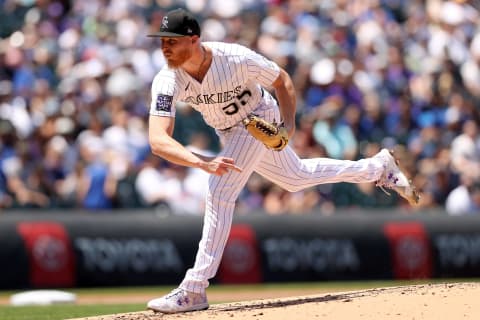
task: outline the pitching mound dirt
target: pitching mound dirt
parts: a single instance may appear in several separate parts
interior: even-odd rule
[[[446,284],[432,284],[396,287],[383,288],[330,294],[323,294],[277,299],[261,300],[212,305],[209,310],[203,311],[168,315],[148,311],[83,318],[74,320],[153,320],[186,319],[204,320],[219,319],[260,319],[264,320],[329,319],[378,319],[387,320],[392,319],[427,320],[450,319],[480,319],[480,308],[477,304],[480,300],[480,283],[450,283]]]

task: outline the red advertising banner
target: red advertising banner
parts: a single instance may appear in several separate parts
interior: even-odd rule
[[[262,281],[261,265],[260,260],[260,255],[257,240],[254,231],[250,225],[240,224],[242,225],[233,225],[225,248],[221,264],[219,268],[218,277],[221,283],[258,283]]]
[[[74,255],[69,237],[65,229],[60,223],[52,222],[21,222],[17,224],[17,231],[22,238],[28,254],[30,274],[30,282],[33,287],[70,287],[75,285],[75,266]]]
[[[388,239],[390,245],[394,278],[398,279],[415,279],[430,278],[432,275],[432,252],[427,234],[421,222],[391,222],[384,225],[384,233]]]

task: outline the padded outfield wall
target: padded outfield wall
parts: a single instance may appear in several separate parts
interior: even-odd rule
[[[363,280],[474,277],[480,277],[480,216],[448,217],[445,213],[408,215],[377,212],[373,213],[351,212],[327,217],[313,214],[300,216],[267,216],[261,214],[235,218],[219,272],[212,283],[244,283],[343,280]],[[200,237],[202,222],[200,217],[159,216],[153,212],[136,211],[124,212],[36,212],[26,213],[17,211],[0,213],[0,289],[89,287],[176,284],[181,280],[186,269],[192,265]]]

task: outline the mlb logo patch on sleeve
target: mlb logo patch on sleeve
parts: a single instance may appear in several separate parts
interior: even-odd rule
[[[173,96],[168,95],[164,95],[160,94],[161,95],[157,95],[156,106],[156,110],[159,111],[167,112],[171,112],[172,103],[173,99]]]

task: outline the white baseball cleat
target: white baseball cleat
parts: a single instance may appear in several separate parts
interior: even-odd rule
[[[420,197],[415,187],[412,183],[400,169],[397,164],[399,163],[393,156],[393,152],[386,149],[382,149],[375,157],[378,157],[384,160],[385,166],[385,170],[380,179],[375,184],[388,194],[383,188],[384,187],[391,189],[397,192],[400,196],[404,198],[412,205],[418,204]]]
[[[147,308],[152,310],[156,312],[169,313],[178,313],[192,311],[203,310],[208,309],[209,306],[206,295],[205,293],[201,294],[187,291],[180,288],[177,288],[168,294],[162,297],[148,301]]]

